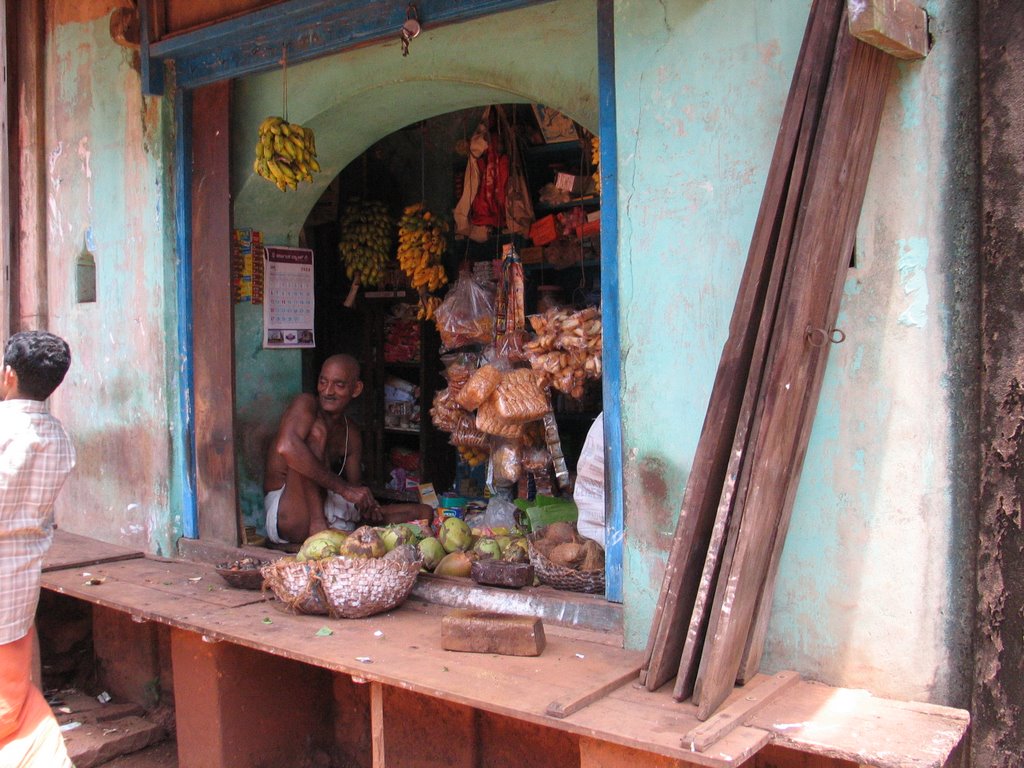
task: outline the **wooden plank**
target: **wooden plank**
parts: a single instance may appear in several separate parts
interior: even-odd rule
[[[372,762],[373,768],[386,768],[385,730],[384,725],[384,696],[382,683],[374,681],[370,683],[370,707]]]
[[[561,697],[548,705],[546,713],[553,717],[564,718],[580,710],[596,701],[627,682],[635,679],[639,671],[639,665],[629,668],[617,674],[611,678],[583,692]]]
[[[792,180],[788,188],[764,313],[762,317],[741,410],[741,416],[730,458],[711,542],[680,660],[674,694],[681,701],[695,692],[697,672],[709,621],[712,599],[715,593],[719,574],[730,570],[735,549],[735,534],[740,529],[750,477],[751,465],[746,461],[750,448],[759,431],[763,412],[762,385],[775,327],[776,313],[783,292],[797,218],[803,202],[807,172],[820,121],[820,114],[828,81],[829,65],[833,58],[837,37],[846,34],[842,26],[842,1],[820,6],[821,17],[812,16],[807,34],[814,42],[806,48],[807,59],[797,60],[811,70],[808,97],[803,105],[797,147],[793,159]],[[819,25],[812,29],[816,17]]]
[[[763,420],[751,453],[752,473],[745,509],[757,512],[745,515],[737,538],[735,559],[727,575],[722,574],[698,674],[698,716],[705,720],[722,703],[736,680],[760,591],[768,575],[774,532],[788,523],[788,481],[798,479],[803,447],[800,443],[806,433],[804,420],[812,419],[829,344],[816,345],[814,333],[827,335],[834,324],[885,96],[894,61],[880,51],[844,35],[837,49],[818,142],[812,160],[806,202],[798,227],[787,291],[776,335],[779,342],[772,355],[765,385]]]
[[[194,603],[221,609],[266,602],[269,596],[257,590],[242,590],[229,587],[210,565],[142,558],[71,568],[44,573],[42,581],[44,587],[116,609],[124,610],[141,617],[154,617],[167,612],[174,613],[179,606]]]
[[[928,18],[926,11],[910,0],[847,0],[850,33],[856,38],[902,60],[919,60],[925,58],[929,51]]]
[[[782,671],[771,676],[759,675],[748,684],[740,688],[743,697],[722,708],[713,716],[683,736],[681,740],[683,746],[696,751],[704,752],[713,744],[719,741],[738,726],[746,724],[752,716],[782,692],[800,680],[799,675],[791,671]]]
[[[690,474],[649,638],[641,682],[653,692],[681,670],[679,661],[688,639],[693,646],[693,658],[699,653],[705,622],[687,623],[701,591],[713,590],[714,566],[705,571],[709,548],[717,536],[723,536],[727,519],[716,523],[723,485],[727,481],[732,448],[742,419],[741,410],[760,328],[758,321],[764,311],[774,259],[793,180],[794,159],[800,149],[801,131],[809,127],[802,116],[808,105],[817,106],[823,95],[819,72],[819,59],[830,50],[841,10],[841,0],[819,0],[812,7],[793,78],[733,314]],[[682,686],[689,693],[694,673],[689,673]]]
[[[234,546],[240,542],[241,524],[235,485],[233,304],[231,282],[230,159],[230,82],[197,89],[193,95],[192,158],[192,263],[196,493],[200,538]]]
[[[84,566],[140,558],[144,557],[144,552],[137,550],[133,550],[65,531],[57,528],[50,548],[44,557],[42,571],[45,572],[67,568],[76,568]]]
[[[964,740],[972,716],[965,710],[922,703],[904,702],[872,696],[868,691],[831,688],[815,682],[802,681],[774,699],[750,719],[751,726],[768,730],[777,745],[834,759],[844,759],[879,768],[937,767],[946,765],[947,760]]]

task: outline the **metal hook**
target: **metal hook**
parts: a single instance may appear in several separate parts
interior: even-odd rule
[[[814,347],[819,348],[824,346],[828,343],[839,344],[846,340],[846,333],[840,329],[834,328],[827,330],[820,328],[814,328],[808,324],[805,332],[809,344]]]
[[[407,19],[403,24],[401,30],[402,51],[403,58],[409,55],[409,45],[412,39],[416,38],[421,33],[421,26],[418,20],[418,13],[414,3],[410,2],[407,9]]]

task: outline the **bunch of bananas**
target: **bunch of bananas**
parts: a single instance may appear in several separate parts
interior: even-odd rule
[[[489,453],[483,449],[460,446],[457,449],[462,460],[471,467],[475,467],[480,465],[487,461]]]
[[[272,182],[282,191],[289,189],[295,190],[301,181],[311,182],[313,173],[321,171],[316,156],[315,140],[312,130],[297,124],[289,123],[279,116],[271,116],[263,120],[258,129],[258,140],[255,147],[256,157],[253,164],[254,172]]]
[[[600,142],[598,136],[591,136],[590,142],[591,148],[591,163],[594,170],[592,175],[595,185],[595,193],[600,194],[601,189],[601,182],[599,166],[600,160]]]
[[[393,237],[393,221],[383,202],[352,198],[348,203],[340,221],[340,237],[338,248],[347,276],[353,283],[368,286],[376,286],[380,284],[391,256]]]
[[[449,282],[442,261],[443,256],[447,249],[448,224],[435,217],[421,202],[405,207],[399,223],[399,235],[398,258],[401,267],[410,280],[411,286],[420,293],[420,308],[418,320],[430,320],[441,301],[439,297],[430,294]]]

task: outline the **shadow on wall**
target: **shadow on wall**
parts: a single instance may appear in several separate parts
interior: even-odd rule
[[[244,525],[253,525],[261,529],[264,522],[262,481],[266,456],[287,403],[264,394],[239,409],[236,419],[236,445],[238,468],[238,497]]]

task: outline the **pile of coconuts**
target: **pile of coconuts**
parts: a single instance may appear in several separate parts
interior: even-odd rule
[[[299,562],[339,557],[359,559],[372,558],[397,559],[404,562],[421,561],[421,570],[439,575],[469,577],[472,563],[477,560],[491,559],[522,563],[529,563],[529,550],[525,536],[513,534],[502,529],[474,531],[463,519],[448,516],[444,521],[435,536],[430,528],[417,523],[401,523],[384,526],[363,526],[349,533],[330,529],[313,534],[305,540],[294,558]]]
[[[603,571],[605,567],[605,554],[603,548],[599,542],[580,535],[573,524],[569,522],[555,522],[539,530],[533,541],[534,548],[552,563],[562,567],[581,572]]]

